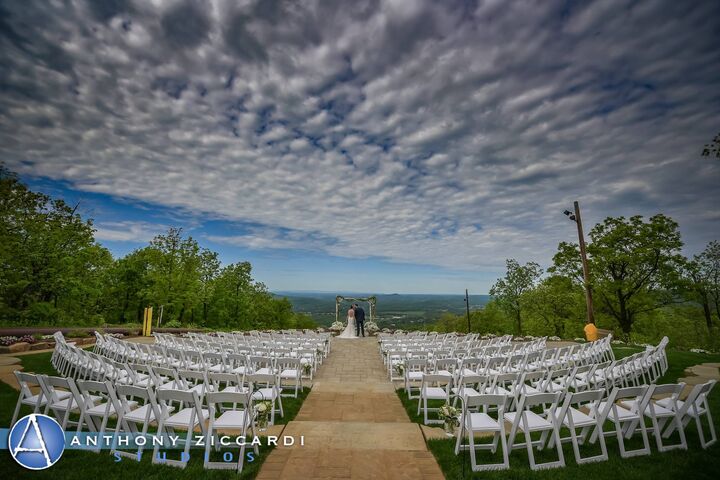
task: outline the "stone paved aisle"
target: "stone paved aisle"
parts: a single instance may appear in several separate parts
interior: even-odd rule
[[[281,435],[305,436],[305,446],[281,447],[274,449],[261,468],[258,480],[285,479],[344,478],[361,479],[444,479],[443,475],[432,454],[428,451],[419,425],[410,422],[386,375],[375,337],[347,340],[334,338],[331,352],[316,376],[313,388],[294,421],[287,425]]]

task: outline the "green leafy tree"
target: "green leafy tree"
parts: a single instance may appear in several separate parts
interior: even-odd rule
[[[70,206],[60,199],[53,199],[46,195],[29,190],[14,174],[0,165],[0,315],[5,321],[54,324],[59,321],[72,320],[78,322],[91,321],[98,313],[100,306],[99,298],[105,271],[111,262],[110,253],[94,242],[92,222],[81,218],[77,211],[78,206]]]
[[[202,321],[205,325],[208,321],[208,315],[216,278],[220,270],[220,262],[217,253],[207,249],[203,249],[200,253],[199,274],[199,298],[202,305]]]
[[[172,227],[166,234],[157,236],[152,240],[148,249],[149,268],[148,272],[151,280],[150,299],[157,305],[162,305],[164,310],[164,319],[171,320],[185,321],[188,310],[192,310],[196,302],[200,281],[200,247],[192,237],[182,238],[182,229]]]
[[[106,316],[108,321],[117,321],[121,323],[130,322],[141,322],[144,308],[151,303],[149,296],[151,289],[151,279],[149,274],[150,264],[149,252],[148,248],[136,250],[114,262],[109,272],[106,295],[108,302]]]
[[[706,248],[703,252],[695,256],[685,264],[685,274],[688,281],[689,289],[692,294],[694,299],[702,306],[703,314],[708,330],[712,330],[713,324],[712,314],[714,309],[720,319],[720,306],[718,302],[720,294],[720,243],[713,241]]]
[[[683,261],[680,251],[682,244],[677,222],[659,213],[645,222],[642,216],[607,218],[590,231],[590,243],[587,248],[589,266],[593,280],[593,291],[602,308],[616,320],[625,334],[630,334],[634,323],[639,315],[678,301],[675,293],[680,281],[679,268]],[[559,245],[550,272],[566,275],[580,285],[582,281],[582,269],[578,245],[564,242]]]
[[[584,293],[581,287],[575,284],[568,277],[553,275],[546,278],[536,287],[524,293],[521,299],[522,304],[527,306],[528,318],[539,323],[532,333],[543,335],[552,335],[564,338],[569,338],[566,329],[568,325],[573,325],[580,327],[573,330],[578,330],[582,328],[584,311]],[[577,332],[573,331],[573,335]]]
[[[524,265],[520,265],[515,259],[506,259],[506,274],[504,278],[498,280],[490,289],[490,295],[494,296],[502,307],[515,321],[515,330],[518,335],[522,335],[523,330],[522,325],[522,296],[534,288],[537,284],[543,272],[539,265],[534,262],[530,262]]]

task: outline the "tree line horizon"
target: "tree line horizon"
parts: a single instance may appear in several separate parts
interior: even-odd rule
[[[148,245],[116,258],[94,239],[93,219],[82,219],[76,208],[61,200],[30,190],[16,175],[0,164],[0,322],[4,325],[92,326],[141,322],[144,308],[152,304],[157,309],[162,305],[164,326],[197,326],[228,329],[315,328],[313,318],[293,311],[290,300],[272,295],[264,284],[253,279],[250,262],[235,262],[222,267],[217,253],[202,246],[176,226],[153,238]],[[712,240],[703,252],[686,259],[681,253],[682,241],[677,221],[659,213],[646,219],[641,216],[607,218],[590,229],[587,248],[597,325],[628,338],[653,341],[666,334],[689,346],[717,346],[715,336],[720,320],[720,243]],[[486,333],[534,334],[572,338],[582,335],[586,312],[580,256],[577,243],[561,242],[550,266],[545,269],[535,262],[521,264],[513,259],[506,259],[506,274],[489,289],[490,302],[471,312],[471,330]],[[467,331],[467,316],[446,314],[428,329]]]

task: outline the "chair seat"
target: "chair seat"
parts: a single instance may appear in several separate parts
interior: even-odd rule
[[[553,426],[551,422],[531,411],[525,410],[525,417],[527,421],[528,431],[534,431],[551,429]],[[504,414],[504,419],[510,423],[514,423],[516,416],[518,412],[510,412]],[[525,423],[521,420],[518,425],[521,430],[525,432]]]
[[[500,424],[494,419],[485,413],[469,413],[469,419],[471,430],[476,431],[500,431]]]
[[[181,388],[176,381],[172,380],[157,387],[156,390],[158,390],[181,389]]]
[[[620,421],[625,421],[636,420],[640,418],[638,414],[624,408],[618,405],[617,408],[611,408],[608,415],[608,419],[615,421],[616,419]],[[607,402],[601,402],[598,407],[601,412],[606,408]],[[615,417],[615,410],[617,413],[617,418]]]
[[[443,400],[448,398],[448,395],[445,389],[438,387],[425,387],[422,397],[429,399]]]
[[[254,372],[257,374],[265,375],[270,374],[274,374],[275,372],[269,368],[267,367],[263,367]]]
[[[435,374],[440,375],[446,376],[448,377],[452,377],[452,373],[448,370],[440,370]]]
[[[654,412],[656,417],[672,417],[676,414],[670,409],[664,407],[656,402],[653,407]],[[621,405],[630,410],[637,411],[637,400],[632,400],[628,401],[622,401]],[[651,417],[651,410],[649,404],[643,413],[646,417]]]
[[[687,413],[694,417],[698,415],[703,415],[706,413],[706,409],[696,403],[688,409]],[[656,401],[656,405],[669,409],[672,409],[672,402],[670,397]],[[685,402],[678,400],[677,403],[678,409],[682,409]]]
[[[224,372],[225,370],[225,366],[222,364],[219,364],[211,366],[208,369],[209,372],[213,372],[217,373]]]
[[[462,397],[473,397],[480,396],[480,393],[475,390],[474,388],[470,387],[454,387],[450,390],[454,395]]]
[[[37,394],[22,400],[21,403],[25,405],[34,406],[37,404],[38,397],[42,397],[42,394]],[[62,391],[55,391],[56,394],[59,400],[63,400],[69,398],[72,392]],[[43,398],[40,403],[40,405],[44,405],[48,402]]]
[[[570,427],[570,416],[575,427],[583,427],[596,424],[596,420],[581,411],[574,408],[568,408],[566,417],[562,419],[563,426]],[[561,408],[557,408],[554,413],[556,417],[559,415]]]
[[[191,415],[196,409],[192,407],[188,407],[181,410],[167,419],[164,423],[164,425],[169,427],[186,428],[190,426]],[[203,408],[202,413],[202,419],[198,419],[196,414],[192,428],[198,425],[201,421],[204,422],[209,418],[209,411]]]
[[[232,374],[233,373],[241,374],[250,373],[250,371],[247,367],[243,366],[240,366],[232,370]]]
[[[245,410],[231,410],[225,412],[218,418],[214,422],[214,428],[230,428],[241,429],[245,427],[246,423],[250,426],[248,420]]]
[[[408,371],[407,374],[407,378],[410,380],[422,380],[424,373],[425,372],[417,371]]]
[[[79,409],[77,403],[70,397],[65,398],[65,399],[52,403],[50,407],[56,410],[61,410],[65,411],[72,402],[72,412]],[[103,398],[100,396],[90,396],[91,400],[94,402],[100,401]]]
[[[295,369],[286,369],[281,372],[280,375],[281,378],[297,378],[299,374],[299,370]]]
[[[246,387],[236,386],[228,386],[221,390],[221,392],[245,393],[246,393],[250,390]]]
[[[136,423],[142,423],[146,421],[146,415],[148,414],[148,410],[150,409],[148,421],[155,421],[155,416],[154,412],[149,408],[152,406],[148,405],[144,405],[125,414],[124,418],[129,421]],[[174,407],[170,406],[167,411],[171,412],[174,411]]]
[[[104,416],[105,414],[108,403],[106,402],[94,406],[94,407],[87,409],[86,413],[92,416]],[[138,402],[136,401],[129,401],[127,402],[129,409],[133,410],[137,408]],[[116,413],[114,405],[110,404],[108,412],[109,415],[113,415]]]
[[[275,389],[271,387],[267,387],[265,388],[261,388],[252,393],[252,400],[273,400],[277,394]]]

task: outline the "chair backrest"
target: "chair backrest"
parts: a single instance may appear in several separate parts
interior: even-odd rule
[[[505,395],[491,394],[482,394],[482,395],[466,397],[465,402],[465,408],[467,409],[477,407],[493,407],[497,408],[500,418],[509,398]]]
[[[213,386],[215,391],[219,391],[221,386],[224,385],[227,387],[236,386],[242,386],[243,382],[239,374],[231,373],[209,372],[207,375],[208,380]]]
[[[528,394],[521,396],[518,408],[518,411],[530,409],[538,405],[551,405],[551,409],[559,403],[561,396],[561,392],[556,392],[554,393],[540,393]]]
[[[437,359],[435,362],[435,371],[444,370],[451,372],[454,372],[457,367],[458,363],[457,364],[457,359],[451,358],[445,358],[441,359]]]
[[[559,409],[555,410],[556,414],[555,417],[560,423],[564,420],[569,410],[574,407],[579,410],[581,407],[585,407],[592,411],[597,411],[599,404],[602,400],[606,392],[604,389],[599,389],[595,390],[588,390],[580,392],[567,392],[562,405]]]
[[[422,381],[422,388],[426,387],[433,384],[446,386],[446,388],[448,391],[452,382],[452,378],[446,375],[430,374],[423,374]]]
[[[41,389],[40,393],[38,395],[38,403],[41,402],[44,395],[43,394],[41,385],[37,375],[29,373],[17,371],[13,371],[14,374],[17,380],[20,387],[20,391],[23,399],[32,397],[33,395],[31,387],[37,387]]]
[[[252,406],[251,393],[231,392],[212,392],[207,394],[207,398],[206,399],[211,413],[221,410],[215,407],[216,404],[230,403],[239,405],[249,414]]]
[[[247,376],[247,380],[254,386],[258,384],[264,384],[267,386],[271,386],[276,385],[277,381],[277,377],[273,374],[251,374]]]

